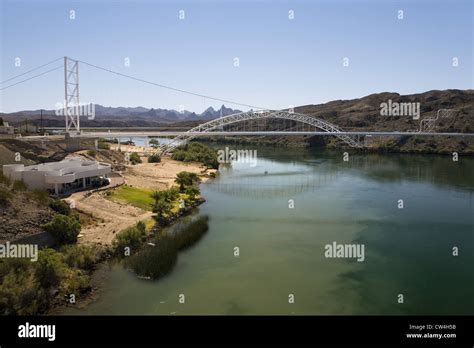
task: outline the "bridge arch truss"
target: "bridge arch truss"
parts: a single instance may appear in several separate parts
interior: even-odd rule
[[[335,136],[350,146],[358,148],[362,146],[356,137],[344,134],[336,134],[343,130],[333,124],[318,118],[299,113],[282,110],[279,111],[265,110],[263,111],[250,111],[224,116],[199,125],[176,137],[169,143],[160,146],[160,152],[163,154],[169,152],[178,147],[185,144],[194,138],[210,132],[222,129],[222,127],[232,124],[250,120],[271,119],[281,119],[290,120],[313,126],[326,132],[331,132]]]

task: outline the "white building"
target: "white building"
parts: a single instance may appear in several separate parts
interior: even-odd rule
[[[17,164],[3,165],[3,174],[13,180],[21,180],[27,185],[29,189],[40,189],[54,191],[55,194],[64,193],[74,189],[90,187],[96,179],[102,177],[106,178],[107,174],[111,172],[111,165],[94,161],[83,160],[79,158],[74,158],[61,161],[29,166],[25,166],[22,164]]]
[[[4,121],[2,126],[0,126],[0,134],[14,134],[14,127],[10,126],[8,122]]]

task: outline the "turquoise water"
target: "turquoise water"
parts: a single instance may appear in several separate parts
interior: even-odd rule
[[[449,156],[389,155],[354,155],[345,163],[341,154],[300,149],[257,148],[257,166],[237,162],[222,169],[219,177],[200,186],[206,201],[196,213],[209,216],[209,231],[194,247],[179,254],[178,263],[170,275],[158,281],[139,280],[119,264],[104,266],[98,275],[104,277],[98,299],[83,309],[66,309],[67,314],[474,314],[474,309],[474,176],[474,159],[463,158],[454,163]],[[359,262],[352,258],[325,258],[325,244],[364,244],[365,261]],[[459,247],[459,256],[452,256],[453,247]],[[185,303],[179,303],[179,294],[185,294]],[[403,294],[404,303],[397,303],[398,294]],[[403,209],[398,208],[398,199],[403,199]],[[295,208],[289,209],[289,200],[293,200]],[[240,256],[234,256],[235,247],[239,248]],[[289,294],[294,295],[294,303],[289,303]]]

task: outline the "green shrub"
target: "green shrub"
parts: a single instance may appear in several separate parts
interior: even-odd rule
[[[171,157],[173,160],[180,161],[184,161],[186,157],[186,152],[184,150],[178,149],[176,150],[174,150]]]
[[[49,157],[44,155],[39,155],[38,154],[37,159],[40,163],[44,163],[48,162]]]
[[[63,215],[68,216],[71,214],[71,209],[69,205],[64,201],[57,199],[55,199],[51,201],[49,205],[51,209],[52,209],[56,212]]]
[[[195,173],[183,171],[179,173],[178,173],[176,177],[175,181],[179,186],[180,192],[184,192],[184,190],[186,187],[195,185],[200,182],[201,178],[200,180],[199,176]]]
[[[173,238],[176,242],[176,246],[178,250],[182,250],[190,247],[200,240],[204,234],[208,231],[209,227],[208,222],[208,216],[203,216],[192,222],[187,226],[183,230],[179,231],[173,235]]]
[[[22,258],[6,258],[0,260],[0,282],[9,272],[22,273],[27,272],[32,263],[31,262],[30,260]]]
[[[138,223],[137,221],[136,227],[144,236],[146,233],[146,225],[143,221],[139,221]]]
[[[154,138],[152,138],[151,140],[150,138],[149,144],[150,146],[155,148],[159,147],[160,144],[158,139]]]
[[[99,140],[98,143],[98,148],[101,149],[106,150],[110,150],[110,145],[107,141],[103,140]]]
[[[154,246],[147,246],[131,257],[128,260],[127,264],[138,276],[149,277],[153,279],[157,279],[169,273],[176,263],[178,254],[175,239],[165,236],[161,236]]]
[[[157,218],[160,218],[166,215],[170,214],[172,207],[171,203],[166,201],[165,199],[160,199],[155,201],[152,208],[153,213],[157,214]]]
[[[134,165],[140,163],[142,163],[142,161],[139,155],[135,152],[134,152],[130,154],[129,158],[130,162]]]
[[[43,306],[43,302],[47,302],[48,298],[43,295],[45,293],[38,288],[38,284],[35,280],[32,263],[25,260],[25,263],[28,267],[21,271],[11,270],[1,277],[0,286],[0,315],[33,315],[37,314]]]
[[[48,232],[53,236],[57,243],[61,245],[66,244],[74,243],[77,241],[77,237],[80,231],[81,227],[79,222],[77,218],[73,216],[66,216],[58,214],[54,216],[53,220],[43,226],[44,230]]]
[[[13,182],[13,186],[12,187],[13,191],[25,191],[27,190],[27,186],[26,185],[23,181],[19,180],[17,180]]]
[[[216,169],[219,167],[217,152],[213,149],[203,144],[196,142],[192,142],[187,145],[181,146],[174,150],[172,154],[171,158],[178,161],[192,162],[194,161],[203,163],[206,167]]]
[[[194,186],[189,186],[185,188],[185,194],[187,194],[190,200],[194,201],[199,194],[200,194],[200,190],[197,186],[193,185]]]
[[[35,273],[37,279],[41,287],[45,288],[58,287],[60,283],[62,278],[66,275],[67,267],[63,261],[61,255],[52,249],[48,248],[40,251],[38,256],[38,260],[36,264],[36,268]]]
[[[113,245],[115,250],[118,255],[124,255],[124,251],[126,247],[130,248],[130,251],[133,252],[139,248],[147,233],[138,225],[126,229],[118,233],[113,241]]]
[[[165,195],[165,199],[169,202],[173,202],[177,200],[178,199],[180,195],[179,188],[177,187],[172,187],[169,189],[164,191]]]
[[[155,239],[155,246],[146,246],[128,259],[127,264],[137,275],[154,279],[158,279],[169,273],[176,263],[179,251],[190,247],[200,240],[204,234],[208,231],[208,216],[203,216],[193,222],[181,230],[172,235],[162,235]]]
[[[58,300],[63,300],[65,295],[73,293],[79,294],[80,291],[89,287],[89,277],[84,274],[82,270],[75,268],[70,268],[64,261],[65,256],[71,258],[74,253],[66,250],[64,255],[52,249],[46,249],[39,252],[38,258],[38,262],[32,262],[27,259],[19,259],[15,258],[2,260],[0,258],[0,315],[37,315],[46,311],[52,303]],[[74,262],[74,265],[87,267],[89,263],[88,257],[84,257],[85,261]],[[81,246],[81,255],[83,254]]]
[[[95,157],[97,153],[96,154],[96,150],[92,149],[88,150],[87,149],[87,154],[92,157]]]
[[[170,214],[174,204],[178,199],[180,195],[177,187],[173,187],[169,189],[161,191],[156,191],[152,192],[151,197],[155,201],[152,205],[152,211],[157,214],[157,218],[160,218],[166,215]]]
[[[152,155],[148,157],[148,163],[157,163],[161,162],[161,158],[159,154],[152,154]]]
[[[96,247],[92,246],[76,245],[67,245],[60,248],[64,258],[64,262],[70,267],[77,268],[85,270],[90,271],[94,269],[96,263],[100,260],[101,254],[100,249]]]

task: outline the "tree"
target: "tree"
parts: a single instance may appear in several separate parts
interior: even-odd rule
[[[179,197],[179,188],[175,187],[171,187],[171,188],[167,190],[165,195],[168,202],[172,202],[177,200]]]
[[[195,173],[193,173],[184,171],[177,174],[175,181],[180,187],[180,192],[184,191],[185,187],[194,185],[200,182],[200,180],[199,176]]]
[[[98,142],[98,148],[101,149],[106,150],[110,150],[110,145],[106,139],[99,139]]]
[[[151,194],[151,196],[155,202],[155,203],[160,200],[163,200],[168,201],[168,195],[166,190],[162,191],[153,191]]]
[[[189,196],[190,200],[194,201],[199,194],[200,194],[200,191],[198,187],[194,185],[193,186],[189,186],[185,188],[185,193]]]
[[[164,199],[160,199],[156,201],[155,202],[152,211],[157,214],[158,217],[163,217],[164,214],[168,215],[171,211],[171,204]]]
[[[44,230],[50,233],[59,244],[68,244],[77,242],[77,237],[80,231],[81,226],[77,218],[58,214],[54,216],[53,220],[43,226]]]
[[[158,139],[154,138],[152,138],[151,140],[150,138],[149,145],[154,148],[160,147],[159,146],[160,144]]]

